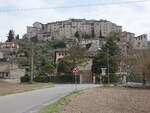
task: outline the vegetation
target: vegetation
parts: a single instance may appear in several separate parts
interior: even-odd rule
[[[118,65],[120,60],[119,56],[120,54],[120,50],[118,46],[116,44],[112,39],[108,39],[108,40],[104,46],[103,45],[102,50],[99,51],[97,56],[93,59],[92,72],[97,74],[101,74],[101,68],[106,68],[108,67],[107,63],[108,65],[108,61],[109,63],[109,73],[113,73],[117,72],[118,68]]]
[[[30,82],[30,79],[31,77],[27,75],[26,75],[22,77],[21,76],[20,80],[22,83],[26,82]]]
[[[71,72],[73,67],[74,67],[74,63],[70,62],[68,59],[64,58],[62,59],[60,59],[59,62],[57,69],[58,74],[63,73],[67,73]]]
[[[70,97],[72,97],[79,93],[80,92],[73,92],[68,95],[60,99],[54,103],[49,105],[40,112],[41,113],[60,113],[61,112],[59,108],[60,105],[63,104],[70,99],[72,98]]]
[[[19,50],[18,55],[20,55],[20,57],[18,57],[18,63],[19,63],[21,68],[25,68],[29,76],[31,73],[31,62],[32,56],[34,57],[33,64],[34,64],[33,71],[34,76],[46,75],[48,76],[54,73],[56,69],[55,70],[55,66],[53,62],[53,56],[49,55],[48,54],[48,49],[49,51],[52,47],[52,44],[50,42],[46,42],[40,41],[36,39],[38,37],[32,37],[30,41],[28,40],[21,40],[17,43],[20,45],[20,49]]]
[[[65,41],[58,41],[54,42],[54,43],[52,47],[55,49],[62,48],[66,48],[66,44]]]
[[[92,43],[88,43],[90,44],[86,44],[86,48],[87,50],[91,47]]]
[[[128,74],[129,72],[130,76],[133,76],[135,80],[138,80],[138,78],[140,83],[142,80],[144,86],[145,85],[147,80],[148,81],[150,82],[150,59],[149,60],[150,55],[149,52],[150,50],[149,49],[147,50],[132,50],[128,51],[129,57],[128,55],[126,64],[128,67]]]
[[[75,37],[79,39],[80,37],[79,31],[78,30],[75,34]]]
[[[79,82],[80,84],[80,76],[78,75],[68,74],[64,74],[66,75],[56,76],[50,76],[49,78],[49,82],[56,83],[75,83],[75,76],[78,84]]]
[[[13,30],[9,30],[8,36],[6,37],[8,37],[7,42],[12,42],[15,38],[15,36],[13,35],[15,35]]]
[[[85,53],[86,55],[86,49],[84,48],[82,48],[78,45],[73,45],[68,52],[69,55],[65,57],[62,59],[60,59],[58,66],[58,68],[57,69],[59,74],[62,73],[66,73],[71,72],[72,68],[75,66],[82,65],[85,61],[86,63]]]

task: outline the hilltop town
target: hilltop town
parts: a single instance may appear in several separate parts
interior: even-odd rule
[[[68,55],[68,52],[72,45],[78,44],[80,47],[88,49],[86,55],[89,59],[88,64],[84,67],[80,67],[80,71],[84,72],[82,73],[82,83],[89,83],[93,81],[92,67],[93,63],[93,58],[96,56],[99,49],[103,47],[107,42],[108,38],[112,38],[121,50],[121,55],[122,61],[121,59],[120,65],[118,71],[120,67],[120,73],[125,73],[125,67],[126,63],[124,61],[129,54],[128,53],[129,50],[144,51],[148,49],[148,43],[146,34],[142,34],[139,36],[135,36],[135,34],[127,31],[123,31],[121,26],[106,20],[101,20],[103,19],[97,20],[75,19],[68,19],[70,20],[51,22],[52,23],[43,24],[39,22],[35,22],[32,26],[27,26],[27,31],[22,38],[19,39],[14,33],[14,31],[11,31],[10,35],[12,35],[12,39],[0,44],[0,59],[1,57],[0,65],[1,63],[0,70],[0,79],[13,79],[20,80],[20,78],[26,74],[30,75],[33,74],[36,76],[32,69],[33,69],[33,64],[36,68],[38,60],[43,56],[49,56],[52,61],[52,68],[57,68],[54,66],[58,65],[60,59],[61,59]],[[56,72],[51,71],[55,75],[57,75]]]

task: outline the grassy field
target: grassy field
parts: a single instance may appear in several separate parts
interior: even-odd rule
[[[15,83],[1,82],[0,80],[0,96],[4,96],[5,95],[19,93],[29,91],[40,89],[44,88],[48,88],[53,87],[53,84],[51,83],[38,83],[34,82],[24,83]]]

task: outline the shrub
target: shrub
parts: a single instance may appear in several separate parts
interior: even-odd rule
[[[60,83],[75,83],[75,76],[78,84],[79,82],[80,84],[80,76],[78,75],[74,76],[76,75],[70,74],[64,74],[66,75],[56,76],[50,76],[49,78],[49,82]]]
[[[110,83],[118,83],[119,81],[119,76],[117,76],[117,75],[112,73],[112,74],[109,75],[110,79],[109,77],[110,81]],[[103,78],[103,83],[108,83],[108,77],[106,76],[104,77]]]
[[[49,82],[49,76],[48,76],[44,74],[41,74],[37,76],[34,78],[34,81],[38,82],[42,82],[45,83]]]
[[[26,75],[24,77],[23,75],[20,79],[21,82],[29,82],[30,80],[30,76]]]

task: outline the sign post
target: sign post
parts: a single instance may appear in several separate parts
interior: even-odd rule
[[[80,74],[79,69],[76,65],[74,68],[73,66],[72,72],[75,76],[75,91],[77,91],[77,74]]]

